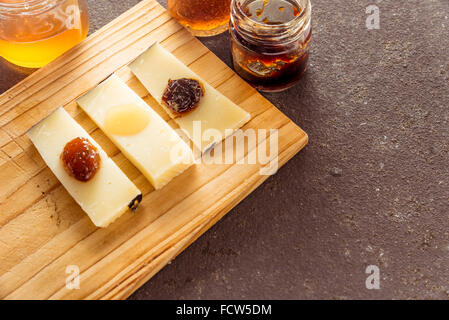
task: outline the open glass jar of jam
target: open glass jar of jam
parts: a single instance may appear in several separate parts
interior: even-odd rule
[[[294,85],[301,77],[307,68],[311,35],[311,5],[310,0],[233,0],[231,6],[231,20],[230,25],[231,45],[234,67],[241,77],[261,91],[271,92],[282,91]]]
[[[34,68],[42,67],[83,40],[87,35],[89,27],[89,21],[86,0],[0,0],[0,56],[14,64],[25,67]]]

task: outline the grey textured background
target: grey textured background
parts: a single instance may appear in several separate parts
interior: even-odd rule
[[[313,8],[313,39],[310,69],[299,85],[282,93],[264,95],[310,134],[310,142],[307,147],[176,259],[134,294],[130,299],[273,299],[326,298],[339,299],[362,298],[432,298],[447,299],[449,295],[449,172],[448,168],[449,152],[449,2],[445,0],[422,1],[414,0],[315,0]],[[92,31],[96,30],[139,1],[90,0],[89,4]],[[228,34],[201,40],[230,66]],[[0,93],[24,77],[25,73],[2,62],[0,66]],[[378,265],[381,273],[381,290],[365,289],[365,268],[369,265]],[[366,30],[366,7],[371,4],[379,6],[381,14],[381,30]]]

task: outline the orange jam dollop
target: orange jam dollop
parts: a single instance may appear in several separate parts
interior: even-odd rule
[[[86,182],[92,179],[99,170],[101,159],[97,148],[88,141],[87,139],[78,137],[67,143],[61,155],[61,159],[65,169],[69,175],[82,182]]]

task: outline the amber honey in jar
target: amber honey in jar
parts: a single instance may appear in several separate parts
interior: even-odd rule
[[[167,6],[170,14],[189,30],[194,36],[212,36],[223,32],[227,30],[229,26],[231,0],[167,0]]]
[[[31,68],[39,68],[53,60],[83,40],[88,33],[89,23],[86,0],[0,0],[0,56],[14,64]]]
[[[297,83],[307,69],[311,36],[311,5],[310,0],[233,0],[231,7],[231,18],[230,27],[232,56],[235,69],[239,75],[259,90],[269,92],[283,91]]]

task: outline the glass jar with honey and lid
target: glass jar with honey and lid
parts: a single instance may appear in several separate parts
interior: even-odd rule
[[[34,68],[42,67],[82,41],[87,35],[89,27],[89,21],[86,0],[0,0],[0,56],[12,63],[23,67]]]
[[[257,89],[267,92],[275,92],[284,90],[294,85],[302,76],[307,69],[311,36],[311,5],[310,0],[232,0],[230,29],[231,37],[231,45],[234,67],[238,74]]]
[[[193,34],[193,35],[201,37],[217,35],[227,30],[229,26],[231,0],[167,0],[167,6],[171,15],[175,18]]]

